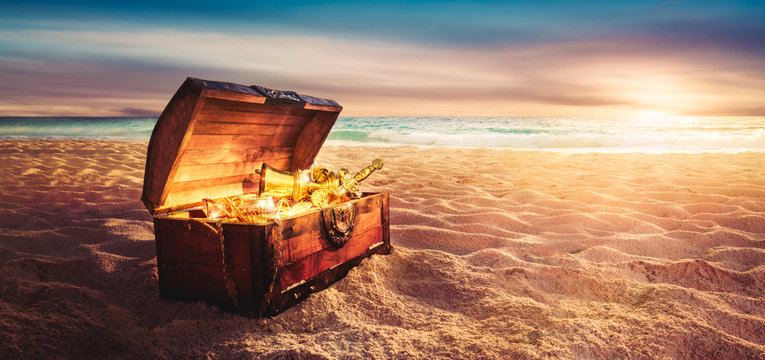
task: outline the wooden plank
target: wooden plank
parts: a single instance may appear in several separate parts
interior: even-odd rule
[[[198,121],[194,129],[194,135],[223,135],[250,134],[267,135],[272,136],[286,133],[299,134],[302,129],[301,124],[262,124],[234,122],[208,121],[204,122]]]
[[[200,120],[212,123],[246,124],[265,125],[294,126],[302,127],[316,115],[312,113],[304,114],[272,113],[262,113],[255,109],[247,112],[243,111],[237,111],[229,109],[209,109],[205,108],[200,115]]]
[[[251,230],[251,238],[250,255],[251,263],[250,267],[252,274],[251,278],[252,284],[253,297],[252,308],[255,313],[259,315],[261,308],[261,304],[264,299],[269,287],[274,279],[273,274],[273,254],[268,243],[266,232],[268,227],[264,225],[238,225],[241,226],[248,226]]]
[[[295,142],[295,149],[290,170],[307,168],[314,160],[336,120],[339,113],[333,112],[319,112],[305,127]]]
[[[384,246],[380,244],[369,249],[358,256],[341,264],[331,268],[308,280],[301,284],[294,284],[290,287],[276,293],[271,302],[271,306],[259,315],[274,316],[305,299],[312,293],[325,289],[335,282],[345,277],[352,268],[358,265],[366,258],[376,254],[384,254],[388,253]]]
[[[342,106],[334,106],[320,105],[316,105],[308,103],[307,102],[304,108],[306,109],[333,112],[338,112],[338,113],[342,110]]]
[[[285,239],[282,243],[282,251],[284,264],[290,264],[295,263],[310,255],[331,247],[332,246],[324,237],[319,217],[312,217],[304,221],[316,224],[300,234]],[[367,212],[357,214],[355,222],[354,234],[361,234],[373,228],[381,226],[381,213],[378,208]]]
[[[203,108],[205,101],[205,97],[199,98],[189,119],[187,128],[180,143],[177,148],[177,152],[172,164],[170,171],[167,177],[167,182],[172,184],[176,172],[180,164],[182,157],[177,155],[183,153],[192,136],[192,130],[200,110]],[[160,199],[159,206],[163,206],[168,194],[169,188],[168,184],[166,183],[163,189]]]
[[[160,293],[162,297],[185,301],[203,301],[221,306],[230,311],[236,310],[227,290],[221,259],[221,251],[220,240],[205,225],[187,220],[179,220],[155,218],[155,229],[158,253],[157,259]],[[253,303],[259,304],[259,300],[255,299],[255,292],[261,299],[263,291],[252,287],[257,282],[252,279],[254,273],[251,269],[252,246],[262,246],[257,240],[263,238],[257,236],[257,227],[224,224],[223,229],[225,254],[230,278],[234,282],[240,309],[245,312],[251,309]]]
[[[161,239],[163,238],[162,228],[159,224],[160,220],[154,216],[153,221],[153,225],[155,236],[155,245],[157,258],[157,267],[160,268],[164,265],[164,258],[160,255],[162,252],[162,243]],[[161,283],[162,279],[160,275],[159,279],[160,281],[160,293],[161,291]]]
[[[235,92],[227,91],[211,90],[207,89],[204,94],[206,97],[230,101],[244,102],[251,103],[261,104],[265,103],[267,98],[262,96],[256,96],[251,94],[247,94]]]
[[[232,184],[241,186],[243,182],[250,182],[259,183],[259,175],[255,174],[241,174],[239,175],[235,175],[198,180],[181,182],[177,182],[172,185],[172,193],[176,193],[191,190],[202,188],[227,185]],[[231,195],[239,195],[237,192]],[[212,199],[216,197],[208,197]]]
[[[188,146],[191,149],[208,149],[231,148],[240,148],[267,147],[291,147],[296,141],[298,134],[289,132],[272,135],[249,134],[233,135],[194,135],[190,140]]]
[[[327,241],[323,239],[322,221],[320,211],[317,209],[312,212],[291,218],[287,218],[283,220],[283,228],[282,237],[286,240],[282,242],[281,250],[284,257],[284,264],[295,262],[301,258],[310,254],[331,246]],[[379,194],[368,195],[358,200],[352,200],[356,207],[357,217],[354,222],[357,232],[362,232],[367,230],[372,227],[380,225],[381,207],[383,197]]]
[[[260,169],[261,163],[248,162],[243,163],[212,164],[196,166],[184,166],[180,168],[176,180],[169,187],[168,196],[165,201],[164,207],[170,207],[190,203],[199,202],[203,198],[214,198],[251,193],[257,193],[260,179],[259,175],[254,173],[255,169]],[[291,158],[282,156],[271,159],[269,165],[278,168],[287,168]]]
[[[160,297],[189,302],[204,301],[210,304],[221,306],[226,311],[236,311],[228,292],[221,267],[170,260],[158,267]],[[230,278],[234,283],[240,308],[244,312],[251,310],[254,299],[252,285],[252,272],[242,269],[235,269],[229,272]]]
[[[192,79],[188,78],[176,92],[159,118],[154,129],[148,146],[143,189],[141,198],[148,210],[153,213],[157,207],[162,206],[166,195],[165,191],[167,183],[172,179],[173,167],[178,156],[182,152],[180,148],[186,139],[187,133],[193,119],[199,111],[201,104],[205,101],[200,101],[201,89],[195,85]]]
[[[383,253],[388,254],[391,248],[390,243],[390,233],[389,200],[389,193],[382,193],[377,196],[381,196],[381,208],[383,236],[384,248]]]
[[[292,155],[292,147],[255,147],[253,148],[238,148],[216,149],[186,149],[183,155],[183,159],[181,166],[216,164],[242,162],[249,162],[264,161],[269,164],[276,161],[285,161],[289,165]]]
[[[233,195],[237,195],[253,193],[257,193],[259,181],[254,178],[242,175],[222,178],[217,178],[175,183],[165,203],[169,207],[198,202],[205,198],[220,198]]]
[[[197,180],[216,179],[238,175],[247,175],[254,174],[256,170],[260,170],[263,162],[236,162],[232,163],[213,164],[201,165],[189,165],[179,167],[174,180],[174,183],[184,182]]]
[[[278,103],[287,106],[299,108],[314,109],[325,111],[339,111],[343,108],[338,105],[330,105],[335,102],[302,94],[301,101],[290,101],[278,98],[264,97],[262,91],[254,90],[250,87],[238,84],[205,81],[205,96],[209,98],[213,98],[243,102],[256,103]],[[258,86],[253,87],[260,88]]]
[[[305,280],[309,280],[324,271],[360,255],[366,251],[373,245],[382,242],[382,227],[379,226],[365,232],[354,235],[342,248],[328,248],[319,252],[310,255],[295,263],[285,266],[280,278],[280,285],[283,290],[292,285]]]
[[[272,114],[292,116],[299,116],[311,118],[317,113],[317,110],[308,110],[297,107],[286,106],[278,104],[255,104],[243,102],[210,98],[208,106],[205,110],[205,114],[213,113],[218,111],[237,112],[241,114]]]
[[[221,254],[221,246],[218,237],[206,226],[196,221],[164,218],[156,218],[155,227],[159,228],[161,236],[157,238],[158,248],[158,259],[165,261],[179,261],[216,266],[220,269],[222,265]],[[227,223],[224,227],[224,244],[226,251],[226,260],[231,268],[250,269],[250,229],[246,226],[231,227]]]
[[[157,208],[156,212],[156,216],[160,216],[162,217],[168,214],[178,212],[183,212],[187,209],[196,207],[200,207],[204,205],[204,202],[200,201],[199,202],[185,203],[180,205],[163,207]],[[172,216],[184,216],[181,214],[175,214]]]

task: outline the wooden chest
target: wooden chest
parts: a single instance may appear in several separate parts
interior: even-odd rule
[[[388,193],[365,194],[360,198],[336,206],[354,210],[352,237],[343,246],[331,245],[322,216],[322,210],[315,209],[297,216],[284,218],[281,223],[256,224],[237,222],[217,222],[199,217],[203,198],[220,198],[233,195],[257,193],[260,179],[256,171],[264,162],[277,169],[291,171],[310,167],[342,108],[334,101],[260,87],[188,78],[172,98],[156,124],[148,148],[142,200],[154,217],[160,296],[185,301],[205,301],[228,310],[261,316],[277,314],[343,277],[353,267],[372,254],[384,254],[390,252],[388,202]]]

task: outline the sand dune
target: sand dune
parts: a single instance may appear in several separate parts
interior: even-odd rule
[[[0,358],[317,358],[625,358],[730,359],[765,358],[765,154],[570,154],[500,150],[397,147],[324,147],[317,160],[332,167],[362,168],[376,157],[386,158],[386,167],[365,182],[363,190],[391,192],[392,254],[369,258],[338,283],[273,319],[255,320],[222,312],[216,306],[175,302],[158,298],[154,236],[150,217],[140,201],[146,143],[90,141],[0,141],[0,203]]]

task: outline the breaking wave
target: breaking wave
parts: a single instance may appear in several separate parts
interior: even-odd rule
[[[765,119],[739,118],[724,119],[714,118],[697,118],[658,124],[651,124],[584,119],[564,118],[429,118],[340,118],[328,139],[328,145],[397,145],[506,148],[525,150],[542,150],[572,152],[644,152],[653,153],[676,152],[722,152],[765,151]]]
[[[576,118],[508,117],[340,117],[329,134],[327,145],[380,145],[385,146],[412,145],[416,146],[483,147],[570,152],[722,152],[765,151],[765,118],[677,118],[659,122],[618,121]],[[38,118],[0,117],[0,139],[92,139],[134,141],[148,141],[157,118],[139,117],[89,118],[54,117]]]

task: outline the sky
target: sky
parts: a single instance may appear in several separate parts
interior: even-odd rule
[[[25,1],[0,4],[0,116],[157,116],[187,76],[295,91],[340,102],[345,116],[569,116],[613,118],[660,115],[705,116],[765,116],[765,1],[359,1],[351,3],[336,1],[133,1],[114,4],[103,1]]]

